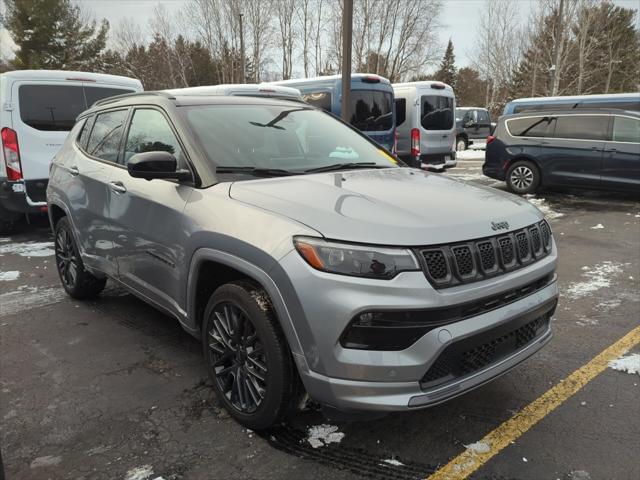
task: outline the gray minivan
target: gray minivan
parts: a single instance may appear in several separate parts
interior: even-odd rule
[[[452,87],[441,82],[431,81],[417,81],[413,82],[393,84],[395,103],[397,142],[397,153],[400,158],[410,165],[419,168],[442,170],[456,165],[456,126],[454,115],[456,104],[455,97]]]

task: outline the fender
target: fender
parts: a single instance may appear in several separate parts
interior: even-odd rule
[[[189,326],[183,325],[191,333],[199,337],[201,333],[195,323],[196,317],[196,289],[195,285],[201,264],[208,259],[235,269],[258,282],[267,292],[270,297],[280,324],[288,341],[290,349],[294,355],[303,355],[303,350],[292,320],[289,310],[278,287],[269,274],[260,268],[241,258],[219,250],[204,247],[196,250],[191,259],[187,284],[187,312],[189,320]]]

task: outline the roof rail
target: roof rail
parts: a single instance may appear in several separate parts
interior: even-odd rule
[[[104,105],[124,99],[129,98],[140,96],[155,95],[164,97],[171,100],[175,100],[175,97],[165,91],[143,91],[141,92],[135,92],[108,97],[104,99],[96,101],[92,104],[91,108]]]

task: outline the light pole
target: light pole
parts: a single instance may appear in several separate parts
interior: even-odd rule
[[[351,72],[352,33],[353,4],[353,0],[343,0],[342,49],[342,90],[341,117],[345,122],[349,122],[350,118],[350,94]]]

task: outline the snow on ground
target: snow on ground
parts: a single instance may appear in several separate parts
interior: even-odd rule
[[[485,152],[482,150],[476,150],[468,149],[468,150],[456,152],[456,160],[485,160]]]
[[[384,459],[383,458],[382,463],[388,464],[394,466],[403,466],[405,465],[401,462],[395,459],[391,458],[392,459]]]
[[[0,256],[7,254],[16,254],[25,257],[40,257],[51,256],[55,254],[53,242],[48,241],[46,242],[35,242],[11,243],[0,245]]]
[[[476,442],[468,445],[464,445],[465,448],[473,453],[478,454],[486,453],[490,450],[490,446],[487,443],[483,442]]]
[[[600,223],[598,223],[598,224],[592,227],[589,228],[593,229],[604,229],[604,226]]]
[[[640,354],[629,354],[621,357],[615,360],[610,361],[608,365],[612,369],[624,372],[631,374],[640,374]]]
[[[333,425],[324,424],[320,425],[309,427],[307,440],[314,449],[328,445],[331,443],[340,443],[344,437],[344,433],[338,432],[338,427]]]
[[[153,469],[151,465],[145,465],[133,468],[127,471],[125,476],[125,480],[145,480],[149,478],[153,473]]]
[[[610,287],[612,278],[622,273],[623,269],[622,263],[616,263],[609,261],[605,261],[592,267],[582,267],[582,277],[587,279],[586,281],[573,283],[568,288],[566,292],[569,297],[573,299],[579,299],[601,289]]]
[[[42,457],[38,457],[33,460],[30,465],[30,468],[34,468],[47,467],[55,466],[61,463],[62,459],[60,456],[44,456]]]
[[[61,287],[49,287],[43,288],[22,286],[15,290],[0,294],[0,316],[9,315],[25,311],[29,309],[57,303],[66,298],[64,291]]]
[[[13,281],[19,278],[21,272],[17,271],[5,271],[7,272],[0,271],[0,281]]]
[[[547,219],[554,219],[559,218],[565,215],[552,209],[544,198],[538,198],[531,194],[523,195],[524,199],[525,198],[531,203],[535,206],[544,214]]]

